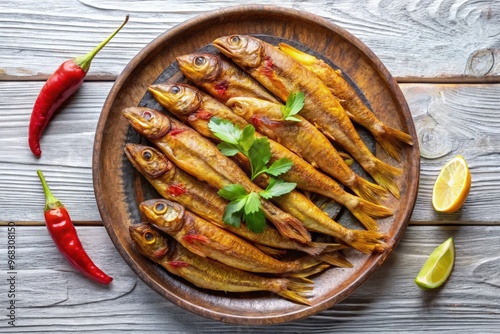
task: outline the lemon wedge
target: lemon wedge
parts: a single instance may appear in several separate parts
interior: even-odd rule
[[[436,211],[449,213],[454,212],[460,209],[465,201],[469,193],[471,185],[471,175],[467,163],[463,157],[459,155],[448,162],[441,170],[435,182],[432,195],[432,205]]]
[[[439,287],[447,280],[451,273],[454,265],[455,255],[455,250],[453,238],[449,238],[432,252],[415,279],[415,283],[421,288],[426,289],[430,289]]]

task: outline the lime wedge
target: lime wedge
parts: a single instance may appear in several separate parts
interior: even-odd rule
[[[415,283],[421,288],[426,289],[431,289],[439,287],[447,280],[451,273],[454,265],[455,253],[453,238],[450,238],[440,245],[432,252],[415,279]]]

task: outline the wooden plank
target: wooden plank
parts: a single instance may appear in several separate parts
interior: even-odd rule
[[[417,130],[422,154],[419,193],[412,219],[412,223],[498,224],[499,220],[495,210],[500,206],[500,109],[500,84],[473,85],[401,84],[402,89],[412,112]],[[106,82],[87,82],[63,108],[47,128],[42,140],[42,157],[36,160],[27,147],[27,129],[33,103],[41,86],[42,82],[0,82],[0,105],[3,109],[0,118],[2,125],[0,133],[0,202],[2,206],[0,222],[13,221],[43,221],[41,210],[44,202],[43,195],[36,173],[36,169],[43,169],[54,193],[68,208],[75,221],[90,222],[101,221],[93,192],[91,165],[94,133],[101,108],[112,83]],[[463,155],[470,164],[473,182],[469,197],[461,211],[453,214],[438,214],[431,209],[431,198],[432,186],[440,169],[446,162],[457,154]]]
[[[500,285],[498,247],[500,243],[500,227],[460,226],[439,227],[413,226],[408,229],[399,245],[373,277],[352,295],[339,304],[310,318],[276,326],[252,327],[223,324],[194,315],[166,301],[140,281],[119,255],[102,227],[79,227],[78,231],[82,242],[95,263],[112,276],[114,280],[109,287],[100,286],[89,281],[71,267],[57,251],[44,227],[17,226],[15,233],[16,250],[15,279],[16,326],[19,331],[34,332],[92,331],[99,330],[108,332],[124,330],[137,332],[188,333],[215,333],[219,332],[265,333],[314,331],[314,333],[328,333],[340,331],[354,333],[401,331],[447,331],[455,333],[479,332],[484,333],[498,332],[500,325],[500,301],[497,297]],[[436,246],[450,236],[454,237],[456,245],[456,261],[454,270],[448,282],[441,289],[426,291],[420,290],[412,281],[428,255]],[[0,254],[4,254],[1,263],[1,275],[5,278],[13,275],[7,273],[7,227],[0,227]],[[1,286],[0,305],[5,309],[10,303],[7,292],[11,287],[4,282]],[[1,332],[14,332],[4,316],[0,324]]]
[[[403,81],[454,81],[458,80],[481,81],[498,81],[500,76],[499,13],[495,2],[458,2],[443,0],[429,6],[418,0],[372,1],[361,4],[354,1],[335,2],[327,1],[297,1],[267,0],[254,3],[282,6],[319,15],[349,31],[370,47],[388,68],[394,76]],[[119,25],[127,12],[131,15],[130,22],[95,59],[89,74],[89,79],[113,79],[142,48],[159,35],[186,20],[210,11],[248,3],[244,1],[211,1],[165,2],[158,0],[138,2],[124,2],[119,0],[49,1],[17,0],[14,6],[7,2],[0,4],[0,80],[13,79],[44,79],[53,72],[61,62],[87,52]]]

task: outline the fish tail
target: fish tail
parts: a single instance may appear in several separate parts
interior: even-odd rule
[[[309,255],[315,256],[318,255],[326,250],[332,244],[324,243],[313,242],[309,242],[304,244],[296,243],[295,249],[306,253]]]
[[[382,252],[390,248],[389,246],[384,240],[386,236],[380,232],[368,230],[369,231],[361,230],[349,230],[345,236],[344,240],[352,247],[366,254],[374,252]]]
[[[263,245],[255,243],[254,246],[259,249],[263,252],[273,257],[278,258],[283,256],[286,255],[286,250],[282,249],[278,249]]]
[[[349,247],[346,244],[342,243],[331,243],[329,244],[325,244],[324,243],[325,247],[322,252],[323,253],[328,253],[336,251],[347,248]]]
[[[285,298],[293,301],[299,303],[309,306],[311,306],[311,302],[306,298],[301,296],[293,291],[289,290],[285,290],[277,292],[277,294]]]
[[[313,283],[314,282],[307,277],[320,273],[327,269],[331,267],[331,265],[327,263],[320,260],[316,260],[316,261],[321,262],[321,263],[313,267],[308,268],[300,271],[288,273],[286,273],[282,275],[283,277],[299,279],[303,282],[309,282]]]
[[[305,282],[291,279],[287,279],[284,287],[275,292],[279,295],[285,298],[293,301],[299,303],[310,306],[311,302],[304,296],[312,292],[314,284]]]
[[[350,187],[358,196],[371,202],[377,204],[379,204],[381,200],[385,200],[388,195],[388,191],[381,186],[373,183],[357,175],[356,174],[356,178],[354,182]]]
[[[400,163],[400,156],[402,148],[402,144],[413,145],[413,141],[411,136],[404,132],[390,127],[382,123],[382,130],[374,134],[375,138],[389,155]]]
[[[380,218],[389,216],[393,214],[391,210],[384,206],[372,203],[361,198],[358,198],[358,202],[355,206],[350,208],[351,213],[364,225],[366,229],[371,230],[378,231],[378,226],[374,218]]]
[[[311,237],[310,233],[306,230],[301,221],[294,217],[277,209],[274,205],[264,199],[261,203],[265,212],[266,216],[283,236],[298,242],[302,243],[306,243],[311,241]]]
[[[334,253],[324,253],[319,255],[318,258],[327,263],[333,266],[345,268],[352,268],[353,266],[341,253],[337,252],[332,252]]]
[[[380,185],[386,189],[397,198],[401,197],[400,196],[399,189],[394,179],[402,174],[402,170],[385,163],[379,159],[375,158],[372,162],[375,164],[373,169],[369,171],[374,180]]]

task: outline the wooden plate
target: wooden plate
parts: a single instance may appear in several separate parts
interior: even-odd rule
[[[134,140],[128,121],[120,114],[124,108],[138,105],[144,97],[148,86],[157,80],[174,61],[176,56],[193,52],[209,44],[217,37],[232,34],[256,34],[272,36],[293,41],[322,55],[344,71],[360,89],[379,118],[394,127],[404,130],[416,139],[415,128],[406,102],[396,82],[380,61],[363,43],[341,28],[315,15],[278,7],[253,5],[229,8],[196,17],[164,33],[144,48],[126,67],[113,86],[104,105],[96,131],[93,160],[93,176],[96,199],[103,222],[113,242],[124,259],[144,282],[171,302],[194,313],[223,322],[246,324],[274,324],[306,317],[328,308],[342,300],[358,288],[382,265],[390,251],[379,254],[365,255],[349,250],[345,254],[355,267],[348,269],[332,268],[314,278],[315,284],[310,307],[293,303],[270,293],[226,294],[199,289],[182,279],[170,275],[164,270],[139,254],[134,248],[128,233],[128,226],[140,222],[141,218],[137,206],[140,196],[148,196],[146,187],[131,167],[123,152],[125,143]],[[402,194],[400,199],[391,198],[384,204],[394,210],[394,216],[378,221],[382,232],[387,233],[389,245],[394,248],[402,236],[410,218],[416,198],[419,175],[419,150],[416,142],[415,146],[404,148],[401,163],[397,164],[377,146],[376,155],[383,160],[404,170],[404,174],[397,180]],[[340,223],[349,220],[348,214],[337,217]]]

